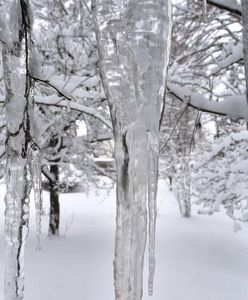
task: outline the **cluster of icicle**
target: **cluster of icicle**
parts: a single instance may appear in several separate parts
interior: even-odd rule
[[[117,172],[117,205],[115,259],[114,264],[115,288],[116,300],[141,300],[143,291],[143,269],[147,230],[147,217],[149,221],[149,280],[148,287],[150,296],[153,291],[153,281],[155,266],[155,240],[156,204],[158,165],[158,144],[159,122],[162,109],[170,45],[171,19],[171,1],[157,0],[94,0],[93,5],[97,39],[99,52],[101,73],[103,84],[109,103],[115,138],[115,153]]]
[[[5,282],[5,300],[18,300],[23,299],[24,295],[24,252],[29,229],[29,196],[31,188],[33,188],[34,194],[36,213],[37,249],[40,249],[41,222],[42,204],[42,196],[41,181],[40,164],[38,152],[31,147],[28,150],[28,154],[27,161],[22,161],[8,153],[7,156],[7,174],[6,178],[7,190],[5,198],[6,207],[5,216],[5,243],[6,259]]]
[[[21,300],[24,296],[24,251],[29,228],[29,197],[31,188],[33,187],[35,200],[36,214],[38,248],[40,248],[41,218],[42,197],[41,196],[41,168],[39,158],[38,150],[31,139],[32,133],[32,101],[27,95],[27,88],[30,83],[27,79],[27,55],[25,39],[27,37],[23,31],[24,17],[26,22],[30,22],[30,17],[28,17],[29,7],[29,0],[0,0],[0,40],[2,43],[2,58],[4,74],[6,99],[5,103],[6,119],[6,191],[5,202],[6,206],[5,217],[5,250],[6,254],[5,259],[5,273],[4,300]],[[30,23],[26,30],[30,31]]]

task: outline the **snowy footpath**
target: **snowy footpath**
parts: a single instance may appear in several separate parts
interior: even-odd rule
[[[147,264],[145,267],[144,300],[248,300],[248,225],[243,225],[242,231],[234,234],[232,222],[226,217],[219,214],[209,217],[199,216],[194,212],[192,219],[187,220],[180,217],[176,201],[171,193],[160,183],[158,199],[158,210],[156,260],[157,260],[154,293],[153,297],[147,296]],[[32,204],[31,223],[31,228],[26,251],[25,266],[26,271],[25,300],[114,300],[112,268],[113,264],[115,220],[115,192],[111,191],[108,197],[104,195],[96,195],[93,191],[87,195],[82,193],[61,194],[61,237],[52,239],[47,237],[48,221],[48,194],[44,192],[44,206],[42,247],[41,251],[36,251],[35,227],[34,222],[34,208]],[[4,196],[4,186],[0,185],[0,286],[0,299],[3,299],[4,252],[3,248]]]

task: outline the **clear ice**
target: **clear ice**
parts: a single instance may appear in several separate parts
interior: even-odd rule
[[[116,234],[114,269],[115,289],[116,300],[142,300],[143,286],[143,267],[147,233],[147,217],[149,221],[149,295],[153,293],[153,281],[155,266],[155,236],[158,157],[158,139],[160,115],[162,110],[170,46],[171,20],[171,2],[160,0],[95,0],[93,4],[95,25],[99,51],[102,81],[109,104],[114,131],[115,141],[115,155],[117,170],[117,201]]]

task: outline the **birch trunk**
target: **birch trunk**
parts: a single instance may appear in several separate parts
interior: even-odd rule
[[[55,180],[55,182],[49,182],[50,198],[50,209],[49,228],[49,235],[59,235],[60,212],[59,193],[58,189],[59,173],[59,168],[57,164],[55,164],[50,166],[50,171],[53,176]]]
[[[171,1],[153,0],[95,0],[93,5],[100,59],[101,76],[106,95],[108,99],[114,131],[115,141],[115,155],[117,170],[117,201],[116,236],[114,270],[116,300],[138,300],[142,298],[143,282],[143,266],[147,232],[147,215],[149,218],[149,264],[150,268],[149,285],[149,293],[152,294],[152,287],[155,264],[154,256],[156,209],[157,176],[158,170],[158,140],[159,124],[165,85],[170,44],[171,18]]]

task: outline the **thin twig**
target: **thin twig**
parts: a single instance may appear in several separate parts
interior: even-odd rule
[[[182,111],[173,128],[169,136],[169,137],[166,142],[162,147],[159,152],[160,153],[162,152],[167,145],[171,138],[176,128],[182,117],[187,109],[189,105],[189,100],[185,107]]]
[[[72,98],[67,95],[57,87],[54,85],[48,80],[46,80],[36,77],[29,73],[30,74],[28,74],[30,78],[31,78],[35,81],[37,82],[41,82],[49,86],[57,91],[60,96],[65,98],[70,101],[72,101]]]
[[[190,143],[190,146],[189,153],[191,153],[191,150],[194,143],[194,139],[197,129],[197,127],[199,123],[201,116],[201,111],[198,111],[195,122],[193,131]]]

